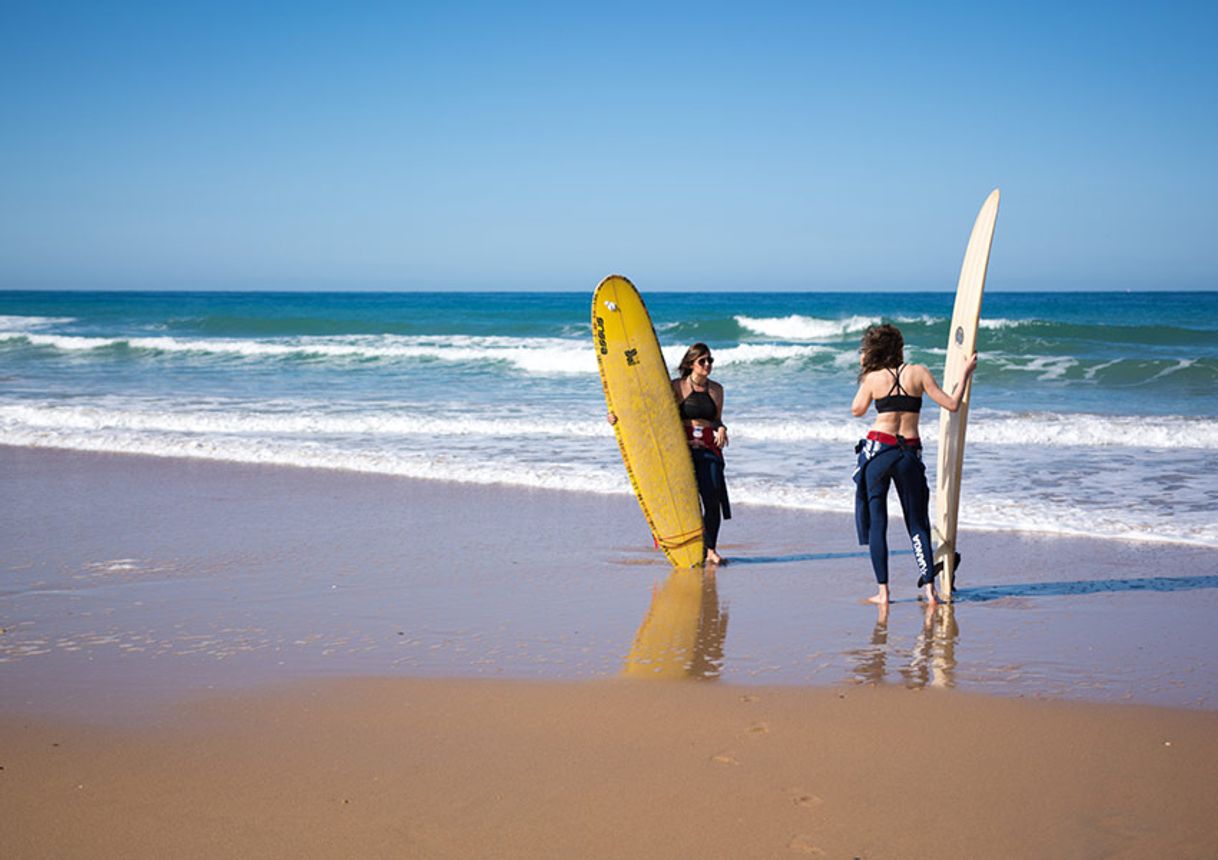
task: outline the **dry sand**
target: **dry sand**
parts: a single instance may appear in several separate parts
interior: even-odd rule
[[[731,565],[712,577],[673,576],[637,533],[642,519],[631,499],[412,482],[384,477],[0,448],[0,852],[7,857],[559,857],[563,858],[936,857],[1218,857],[1218,722],[1213,617],[1218,588],[1213,550],[974,533],[964,602],[929,615],[910,600],[883,617],[857,601],[872,589],[847,518],[741,507],[724,532]],[[686,679],[672,684],[622,679],[641,670],[643,676]]]
[[[0,805],[6,857],[774,858],[793,855],[853,858],[1218,857],[1214,764],[1218,759],[1218,715],[1208,712],[987,698],[959,693],[866,687],[824,690],[618,681],[580,684],[384,679],[315,683],[261,695],[218,698],[185,706],[153,727],[129,731],[10,719],[0,722]]]

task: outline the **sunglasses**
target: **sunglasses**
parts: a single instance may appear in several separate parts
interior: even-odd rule
[[[695,364],[702,366],[710,366],[714,364],[714,358],[709,356],[703,356],[695,361]]]

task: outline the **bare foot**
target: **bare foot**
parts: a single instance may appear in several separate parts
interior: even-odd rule
[[[923,587],[924,593],[924,599],[928,607],[933,607],[937,605],[939,600],[932,581]]]
[[[721,565],[726,564],[726,561],[713,549],[708,548],[706,552],[706,563],[709,565]]]
[[[887,585],[880,585],[876,594],[871,597],[866,599],[866,603],[881,605],[886,605],[890,602],[889,597],[889,590]]]

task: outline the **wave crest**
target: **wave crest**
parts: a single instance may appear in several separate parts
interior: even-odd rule
[[[879,317],[855,315],[844,319],[833,320],[797,315],[783,317],[757,318],[739,315],[734,318],[740,326],[750,332],[766,337],[796,341],[839,339],[850,333],[861,332],[869,326],[881,322]]]

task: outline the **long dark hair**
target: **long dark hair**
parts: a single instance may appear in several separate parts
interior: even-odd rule
[[[710,354],[710,349],[705,343],[697,342],[690,346],[681,361],[678,367],[679,378],[684,379],[691,375],[694,364],[699,358]]]
[[[860,381],[867,373],[881,369],[898,368],[904,361],[904,346],[902,334],[896,326],[889,324],[881,324],[868,327],[861,338],[860,351],[862,355],[861,368],[859,375]]]

